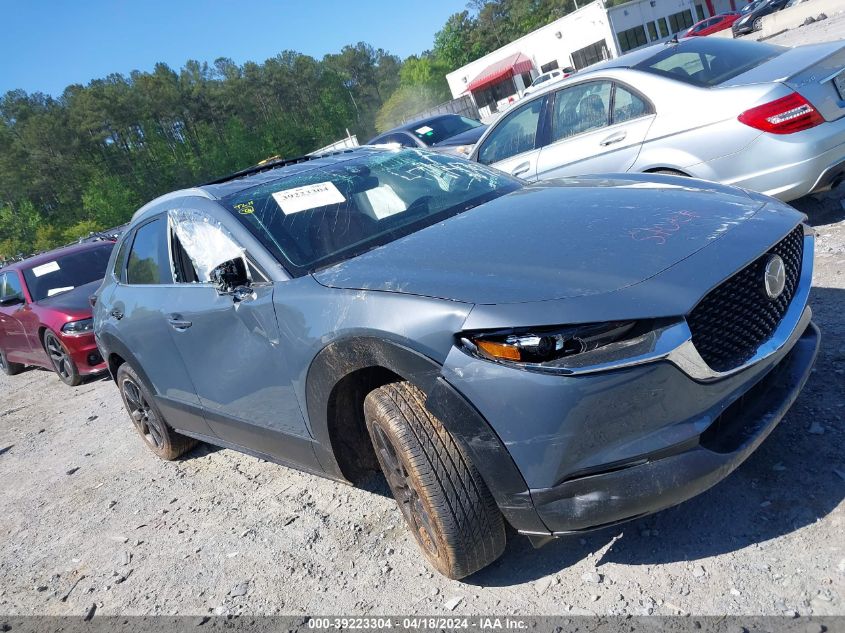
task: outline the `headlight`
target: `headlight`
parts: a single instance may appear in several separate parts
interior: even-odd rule
[[[491,360],[525,364],[559,364],[557,361],[598,349],[607,345],[639,335],[643,329],[634,321],[625,321],[552,328],[537,328],[519,331],[476,333],[466,333],[460,339],[466,351]]]
[[[93,331],[93,318],[86,319],[67,323],[61,328],[63,333],[71,335],[77,335]]]

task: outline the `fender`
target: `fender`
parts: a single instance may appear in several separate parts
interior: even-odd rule
[[[356,337],[333,342],[320,351],[311,363],[306,380],[306,405],[312,431],[317,442],[315,446],[319,461],[330,475],[345,480],[331,444],[328,423],[328,402],[333,389],[345,376],[360,369],[380,367],[389,370],[418,387],[427,396],[426,407],[439,419],[475,465],[506,519],[519,531],[549,533],[536,513],[526,483],[501,440],[477,410],[451,385],[442,377],[440,365],[428,357],[392,341],[375,337]]]

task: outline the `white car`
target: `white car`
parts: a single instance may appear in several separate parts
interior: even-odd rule
[[[557,69],[541,74],[535,78],[531,85],[523,91],[522,96],[524,97],[536,91],[540,87],[544,88],[551,84],[568,77],[577,71],[571,67],[566,67],[562,69]]]

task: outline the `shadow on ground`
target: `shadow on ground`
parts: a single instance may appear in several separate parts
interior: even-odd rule
[[[845,365],[845,289],[815,288],[811,298],[817,323],[822,330],[822,345],[814,372],[801,395],[783,420],[756,452],[730,476],[709,491],[678,506],[614,528],[559,539],[535,551],[526,538],[515,536],[509,539],[505,554],[497,562],[466,580],[470,584],[485,586],[506,586],[530,581],[561,571],[612,542],[597,564],[649,565],[699,559],[732,552],[787,535],[824,517],[836,508],[845,496],[845,482],[833,469],[845,472],[845,433],[839,422],[845,406],[841,389]],[[808,432],[814,421],[824,428],[823,435]]]

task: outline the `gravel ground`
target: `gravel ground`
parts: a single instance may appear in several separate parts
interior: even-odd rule
[[[845,12],[839,12],[835,14],[829,14],[828,18],[808,25],[790,29],[766,40],[771,43],[788,46],[795,46],[811,42],[824,42],[837,40],[845,38]]]
[[[0,614],[86,614],[94,604],[98,614],[374,614],[385,613],[638,614],[845,615],[845,428],[845,190],[796,202],[819,232],[812,304],[824,337],[817,367],[801,397],[777,429],[740,469],[712,490],[680,506],[611,530],[560,540],[536,551],[522,537],[512,537],[502,559],[464,582],[450,581],[426,569],[381,478],[375,477],[359,490],[225,450],[201,446],[178,462],[161,462],[146,451],[124,412],[115,385],[105,378],[70,389],[45,370],[31,370],[15,377],[0,378]]]

